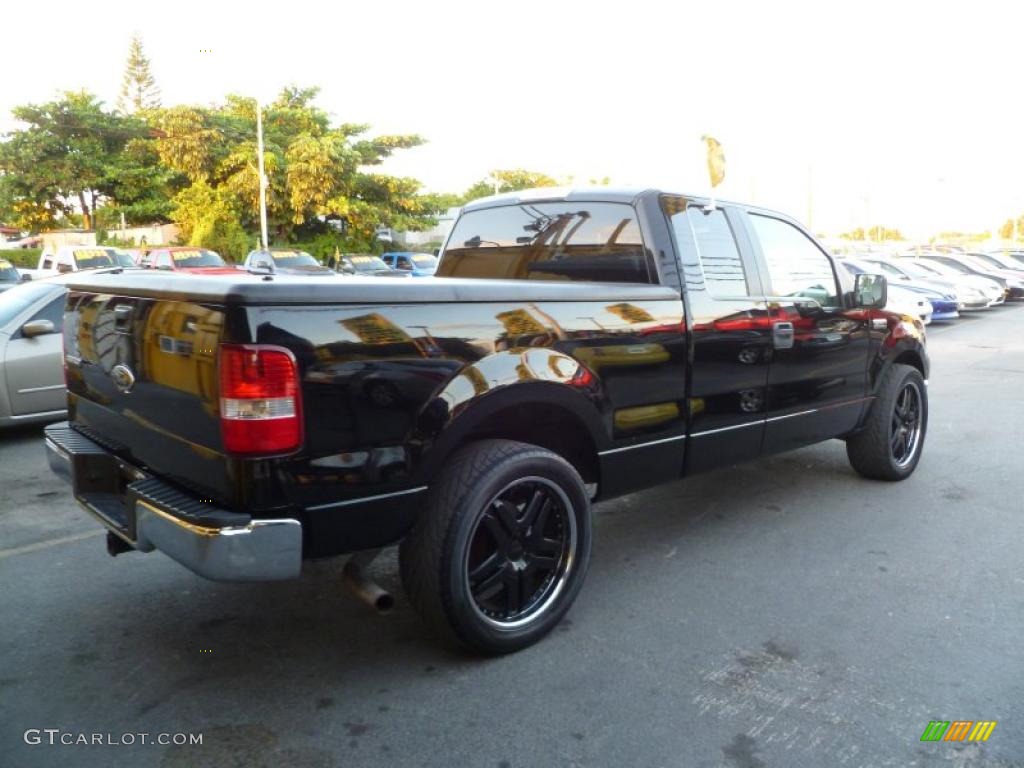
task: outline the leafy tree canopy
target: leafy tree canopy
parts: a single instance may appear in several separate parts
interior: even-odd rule
[[[490,176],[477,182],[468,189],[463,196],[465,202],[495,194],[538,187],[558,186],[558,182],[553,178],[543,173],[517,169],[491,171]]]

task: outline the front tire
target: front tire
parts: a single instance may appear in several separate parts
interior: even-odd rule
[[[920,460],[927,428],[928,412],[927,390],[921,373],[911,365],[892,364],[879,385],[879,394],[873,405],[863,430],[846,440],[848,458],[855,471],[867,478],[890,481],[903,480],[912,474]]]
[[[590,503],[582,478],[571,464],[558,455],[536,446],[505,440],[485,440],[468,445],[455,454],[432,487],[417,524],[400,547],[400,568],[403,586],[415,608],[438,630],[480,653],[497,655],[517,651],[538,641],[554,627],[571,606],[582,585],[589,562],[591,543]]]

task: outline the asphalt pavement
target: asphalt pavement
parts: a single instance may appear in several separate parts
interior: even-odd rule
[[[738,768],[856,766],[1024,766],[1024,306],[1009,306],[929,329],[931,421],[921,464],[912,479],[893,485],[856,477],[837,441],[708,474],[603,504],[596,509],[593,559],[586,585],[566,620],[541,644],[511,657],[482,661],[438,645],[400,594],[393,614],[377,616],[342,589],[340,561],[315,562],[297,582],[240,585],[208,583],[158,553],[108,557],[99,527],[80,510],[45,464],[39,428],[0,433],[0,766],[324,767],[377,766],[684,766]],[[921,742],[931,720],[997,721],[987,743]],[[373,568],[382,583],[399,591],[394,552]],[[202,745],[157,744],[160,734],[202,734]],[[96,734],[116,744],[60,744]]]

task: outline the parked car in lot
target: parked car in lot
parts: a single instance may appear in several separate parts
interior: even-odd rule
[[[965,255],[971,256],[972,260],[996,269],[1000,270],[1000,274],[1006,272],[1018,279],[1024,278],[1024,263],[1021,263],[1009,256],[999,253],[992,254],[977,252],[969,252]]]
[[[386,265],[394,269],[409,273],[414,277],[426,277],[435,275],[439,260],[431,254],[414,252],[388,252],[381,255]]]
[[[20,285],[0,294],[0,427],[43,421],[54,421],[64,417],[66,410],[66,393],[63,375],[61,327],[66,291],[65,278],[50,278]]]
[[[410,273],[390,268],[379,256],[368,254],[343,254],[329,257],[326,265],[343,275],[387,277],[397,277],[408,278]]]
[[[507,653],[535,643],[559,622],[581,589],[591,552],[591,503],[689,475],[833,438],[843,438],[852,467],[866,477],[894,481],[909,477],[921,457],[927,426],[929,364],[921,321],[886,311],[886,279],[874,274],[848,275],[795,220],[773,211],[670,193],[603,188],[582,191],[534,190],[475,201],[463,208],[441,257],[437,279],[403,282],[356,277],[328,281],[245,273],[211,278],[147,272],[77,275],[68,298],[64,335],[70,421],[45,430],[50,465],[107,529],[110,553],[160,550],[201,575],[220,580],[268,580],[298,577],[304,559],[379,548],[400,541],[400,576],[413,605],[437,628],[481,653]],[[94,335],[100,327],[116,327],[118,344],[104,349]]]
[[[299,250],[287,248],[271,248],[267,250],[254,250],[249,253],[243,265],[243,269],[250,270],[256,270],[272,274],[318,277],[337,276],[334,271],[324,266],[309,253]]]
[[[939,262],[955,270],[968,274],[973,274],[993,280],[1000,284],[1005,292],[1004,299],[1015,299],[1024,298],[1024,279],[1014,272],[994,267],[965,253],[949,253],[945,254],[934,254],[928,257],[930,260]]]
[[[983,310],[988,308],[990,300],[983,291],[968,280],[956,274],[944,276],[927,269],[910,259],[885,258],[874,256],[864,257],[864,262],[874,270],[881,270],[890,282],[898,285],[907,282],[933,289],[946,296],[953,297],[958,312]],[[992,283],[992,288],[998,292],[998,284]]]
[[[901,283],[888,283],[888,299],[884,309],[889,311],[918,318],[925,325],[931,324],[938,305],[941,319],[954,319],[959,316],[956,310],[955,302],[949,298],[929,289],[916,287]],[[853,275],[879,273],[883,271],[879,268],[873,269],[862,262],[853,259],[845,258],[840,260],[840,264]]]
[[[0,259],[0,293],[1,293],[21,283],[31,279],[30,275],[23,274],[8,261],[4,259]]]
[[[918,268],[944,278],[965,280],[982,292],[988,300],[988,307],[998,306],[1005,302],[1007,290],[1004,284],[998,279],[981,275],[961,266],[955,268],[941,261],[937,261],[930,257],[915,257],[901,257],[899,263]]]
[[[115,267],[124,267],[129,268],[137,266],[130,254],[123,249],[106,246],[86,246],[73,245],[59,247],[55,253],[42,252],[38,264],[38,276],[47,276],[77,271]]]
[[[162,247],[151,250],[141,258],[138,266],[169,271],[176,271],[194,274],[230,274],[237,271],[238,267],[226,263],[222,257],[214,251],[196,247],[184,246],[182,247]]]

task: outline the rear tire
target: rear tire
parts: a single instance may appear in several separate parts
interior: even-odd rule
[[[867,478],[890,481],[904,480],[913,473],[921,457],[927,428],[928,414],[927,390],[921,373],[912,366],[893,363],[883,376],[876,399],[862,431],[849,437],[846,442],[848,458],[855,471]]]
[[[505,440],[482,440],[458,450],[430,489],[421,517],[400,547],[400,571],[404,589],[415,608],[435,629],[480,653],[495,655],[513,652],[531,645],[548,633],[570,608],[583,583],[590,558],[591,531],[589,498],[578,471],[562,457],[536,446]]]

